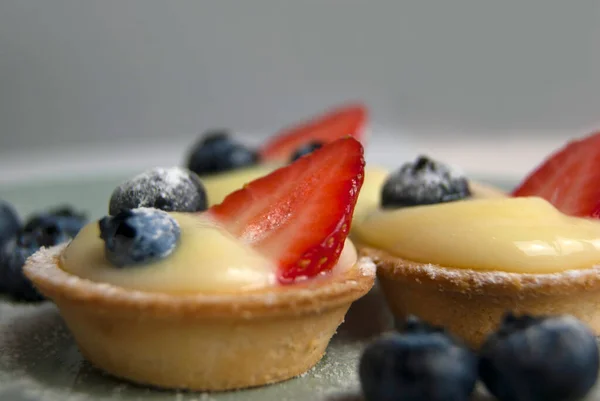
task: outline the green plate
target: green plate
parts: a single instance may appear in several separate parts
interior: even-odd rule
[[[0,399],[14,401],[82,401],[87,400],[148,401],[153,400],[194,401],[356,401],[361,400],[357,374],[357,364],[360,353],[366,343],[380,333],[391,328],[392,320],[377,288],[366,296],[353,304],[344,322],[333,339],[325,356],[318,365],[303,376],[277,384],[255,389],[223,393],[207,394],[185,392],[163,391],[142,387],[107,376],[93,367],[82,358],[70,334],[65,327],[55,307],[49,303],[38,305],[17,305],[0,299]],[[98,218],[106,212],[108,195],[124,177],[109,177],[95,179],[48,182],[0,187],[0,197],[16,205],[22,215],[26,215],[49,206],[65,203],[76,205],[89,212],[92,218]],[[492,183],[507,188],[511,183],[494,179]],[[477,399],[487,399],[480,388]]]

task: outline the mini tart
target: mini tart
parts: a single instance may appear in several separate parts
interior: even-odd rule
[[[359,255],[372,259],[377,267],[377,276],[390,309],[397,318],[413,314],[433,324],[444,326],[451,332],[460,337],[473,347],[479,346],[488,334],[497,328],[505,312],[510,310],[517,313],[540,314],[571,314],[587,323],[596,333],[600,335],[600,266],[593,266],[588,269],[572,270],[549,274],[532,274],[460,269],[415,262],[392,255],[385,251],[365,246],[359,246]]]
[[[178,295],[135,291],[103,283],[98,283],[70,274],[59,267],[58,260],[65,245],[39,250],[28,260],[24,268],[25,274],[43,294],[56,303],[83,356],[93,364],[112,375],[143,384],[167,388],[213,391],[229,390],[263,385],[288,379],[304,373],[321,359],[329,342],[352,302],[366,294],[374,284],[375,268],[369,258],[362,258],[350,269],[295,284],[242,293]]]

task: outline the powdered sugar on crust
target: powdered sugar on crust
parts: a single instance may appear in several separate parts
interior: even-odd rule
[[[59,267],[59,258],[64,248],[69,245],[62,244],[51,248],[42,248],[28,259],[24,268],[25,273],[42,293],[51,299],[64,298],[72,301],[92,304],[100,310],[106,307],[111,307],[111,313],[132,313],[150,312],[154,315],[172,316],[182,315],[229,318],[233,315],[248,318],[255,316],[268,316],[300,314],[321,310],[349,303],[367,293],[374,283],[374,270],[365,259],[358,262],[356,268],[317,279],[313,279],[290,285],[278,285],[253,291],[234,293],[220,293],[172,294],[131,290],[109,284],[95,282],[70,274]]]
[[[500,271],[480,271],[469,269],[454,269],[432,264],[417,264],[411,265],[411,269],[422,273],[432,279],[442,279],[450,281],[463,280],[465,276],[470,277],[476,286],[483,286],[491,284],[500,284],[509,281],[519,280],[526,286],[536,286],[550,282],[557,281],[564,282],[565,278],[576,278],[588,276],[600,277],[600,266],[594,266],[588,269],[570,270],[554,273],[537,274],[504,272]]]
[[[509,294],[514,295],[523,290],[534,290],[541,295],[546,294],[566,293],[600,287],[600,266],[596,265],[585,269],[568,270],[560,272],[539,274],[531,273],[518,273],[498,271],[483,271],[445,267],[433,264],[421,263],[410,261],[391,255],[384,251],[363,246],[359,247],[360,255],[371,257],[377,266],[378,274],[394,280],[401,280],[408,283],[435,285],[441,291],[456,291],[466,293],[486,293]]]
[[[363,276],[374,276],[376,273],[376,267],[375,263],[371,260],[371,258],[363,256],[364,257],[360,257],[357,263],[357,266],[360,272]]]

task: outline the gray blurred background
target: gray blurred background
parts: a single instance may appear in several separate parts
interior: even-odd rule
[[[370,105],[373,123],[423,144],[456,135],[502,141],[507,138],[566,137],[594,127],[600,122],[600,1],[524,0],[488,1],[328,0],[251,0],[0,0],[0,158],[70,147],[149,143],[153,141],[188,141],[205,128],[224,126],[247,132],[267,132],[346,100],[360,99]]]

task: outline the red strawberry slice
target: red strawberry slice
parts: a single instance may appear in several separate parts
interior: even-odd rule
[[[580,217],[597,217],[598,212],[593,216],[600,203],[600,131],[585,138],[570,142],[564,147],[553,154],[540,166],[531,173],[518,188],[514,190],[513,196],[538,196],[544,198],[565,214]]]
[[[350,136],[330,143],[289,165],[251,182],[241,189],[227,196],[221,204],[213,206],[208,212],[233,234],[279,264],[279,278],[281,282],[288,283],[299,277],[309,277],[331,269],[337,262],[349,231],[353,212],[364,177],[363,146]]]
[[[293,153],[295,151],[303,145],[316,141],[327,143],[348,135],[352,136],[361,141],[364,135],[364,128],[367,118],[367,111],[365,106],[360,104],[347,104],[347,105],[331,110],[324,114],[309,120],[290,127],[285,128],[264,144],[260,150],[261,159],[264,161],[288,161]]]
[[[600,218],[600,201],[595,207],[592,212],[591,211],[590,217],[596,219]]]

